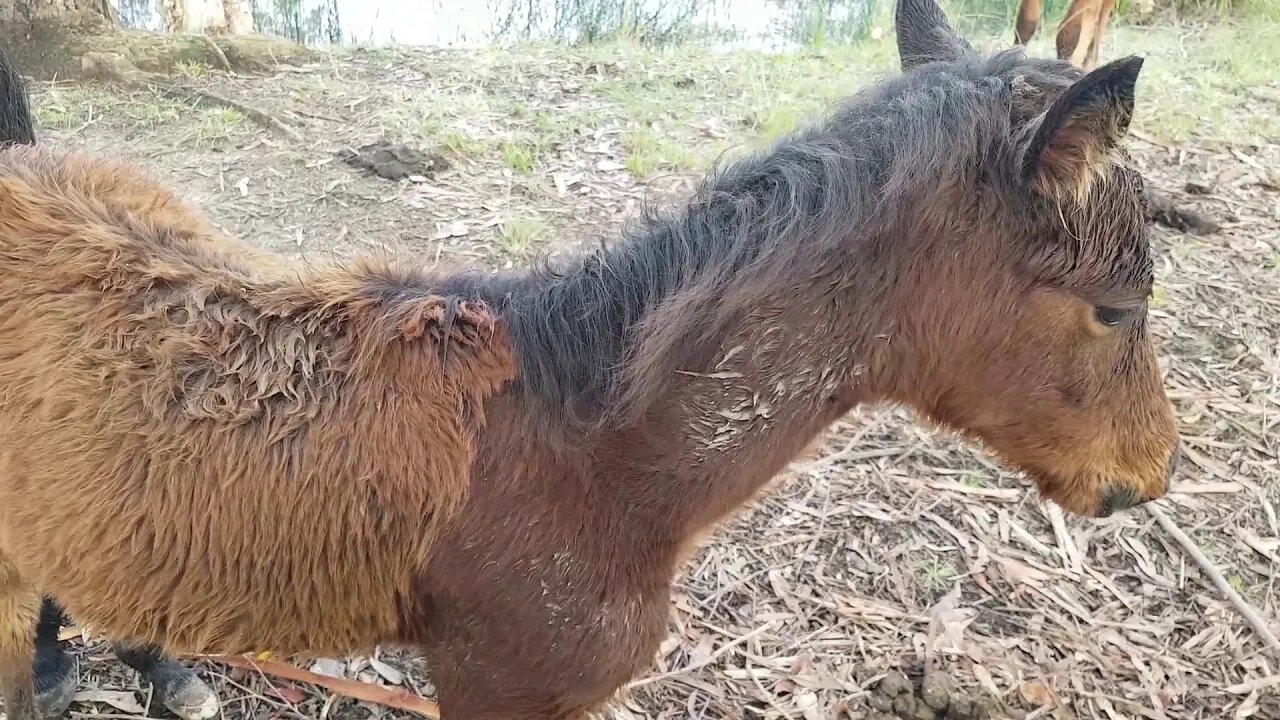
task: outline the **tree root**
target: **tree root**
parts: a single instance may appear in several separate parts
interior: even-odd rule
[[[210,91],[175,82],[163,74],[141,71],[126,59],[118,55],[94,52],[87,52],[82,58],[82,76],[129,87],[140,87],[154,90],[168,96],[185,98],[200,102],[205,102],[235,110],[262,127],[277,132],[295,142],[301,142],[302,138],[296,130],[278,118],[266,112]]]

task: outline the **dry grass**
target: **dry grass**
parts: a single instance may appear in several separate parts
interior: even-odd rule
[[[651,675],[632,688],[616,715],[640,718],[863,718],[870,687],[891,668],[944,667],[966,694],[989,698],[1006,715],[1030,718],[1280,718],[1280,667],[1166,534],[1142,512],[1092,522],[1068,518],[1032,499],[1025,482],[966,445],[922,429],[897,410],[852,414],[831,431],[823,457],[793,469],[771,496],[730,524],[689,565],[679,584],[671,634]],[[35,100],[49,137],[140,159],[199,201],[225,226],[263,245],[301,256],[390,248],[455,262],[504,265],[528,254],[561,249],[611,233],[643,203],[679,195],[710,161],[766,142],[891,66],[893,37],[858,48],[790,58],[683,50],[658,55],[633,48],[357,52],[268,79],[190,72],[193,81],[286,119],[309,141],[293,145],[229,112],[190,109],[152,96],[68,85],[40,87]],[[1192,535],[1228,578],[1276,627],[1280,485],[1280,160],[1276,25],[1251,27],[1121,29],[1111,34],[1106,52],[1147,51],[1134,152],[1154,185],[1226,221],[1221,235],[1199,238],[1156,229],[1160,292],[1151,314],[1190,460],[1164,508]],[[224,698],[226,717],[366,717],[398,714],[221,665],[203,667]],[[398,184],[358,174],[334,158],[335,151],[385,137],[444,150],[455,165],[431,179]],[[383,655],[394,675],[358,658],[334,671],[431,694],[425,668],[409,654]],[[108,689],[137,688],[97,643],[80,647],[82,684]],[[89,702],[79,712],[113,712]]]

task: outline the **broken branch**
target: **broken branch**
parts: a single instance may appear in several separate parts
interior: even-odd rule
[[[1264,643],[1276,658],[1280,660],[1280,641],[1267,625],[1265,620],[1255,608],[1235,590],[1212,561],[1199,549],[1198,545],[1159,508],[1151,504],[1146,504],[1146,509],[1169,535],[1174,539],[1233,606]]]
[[[334,693],[377,704],[417,713],[433,720],[440,720],[439,707],[435,702],[404,690],[398,690],[360,681],[322,675],[281,662],[268,660],[254,660],[246,657],[220,655],[216,656],[200,656],[204,659],[233,667],[260,672],[264,674],[322,687]]]

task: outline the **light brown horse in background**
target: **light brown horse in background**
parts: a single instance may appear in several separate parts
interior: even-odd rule
[[[1072,0],[1058,30],[1056,48],[1058,58],[1090,71],[1097,66],[1102,39],[1117,0]],[[1039,28],[1042,16],[1042,0],[1021,0],[1016,26],[1016,43],[1026,45]]]

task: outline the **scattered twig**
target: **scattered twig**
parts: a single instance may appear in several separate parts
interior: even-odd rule
[[[330,691],[360,700],[417,713],[435,720],[440,718],[439,706],[433,701],[400,689],[394,689],[360,681],[322,675],[278,661],[258,660],[237,656],[204,656],[204,659],[230,666],[258,672],[299,682],[303,682],[322,687]]]
[[[629,684],[628,689],[632,689],[698,670],[712,663],[731,650],[772,628],[773,622],[766,623],[743,635],[723,645],[705,659],[677,669],[637,680]]]
[[[210,38],[206,35],[199,35],[202,41],[208,45],[214,54],[223,70],[229,73],[233,71],[231,64],[223,50]]]
[[[1224,687],[1225,692],[1232,694],[1245,695],[1280,684],[1280,674],[1274,674]]]
[[[235,110],[239,112],[258,124],[274,130],[296,142],[301,142],[302,138],[298,132],[275,116],[240,102],[210,91],[183,85],[150,83],[156,89],[169,94],[183,95],[198,101],[204,101]]]
[[[1159,507],[1149,503],[1145,506],[1147,510],[1168,534],[1175,540],[1234,607],[1256,633],[1276,658],[1280,659],[1280,641],[1267,625],[1265,620],[1252,605],[1235,590],[1212,561],[1204,555],[1196,543],[1163,512]]]

